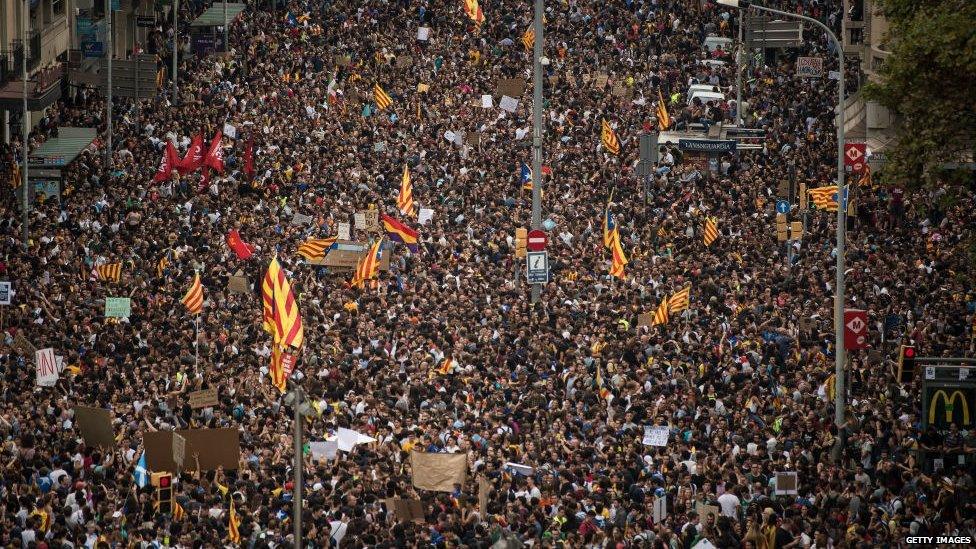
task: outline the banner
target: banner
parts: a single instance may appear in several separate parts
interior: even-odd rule
[[[434,491],[451,492],[455,491],[455,485],[463,485],[465,481],[467,468],[467,454],[462,454],[411,452],[411,463],[413,482],[415,488]]]
[[[105,409],[77,405],[73,407],[76,425],[86,445],[97,448],[112,449],[115,445],[115,437],[109,410]]]
[[[44,387],[49,387],[54,386],[59,378],[57,363],[53,348],[47,348],[35,351],[36,371],[36,385]]]

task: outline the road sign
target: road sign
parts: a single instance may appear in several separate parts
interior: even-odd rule
[[[173,460],[182,470],[185,457],[185,452],[186,442],[184,437],[175,433],[173,434],[172,443]]]
[[[2,281],[0,284],[0,305],[11,305],[11,282],[7,281]]]
[[[793,21],[775,20],[771,17],[761,16],[745,16],[744,21],[744,37],[747,49],[764,48],[784,48],[803,46],[802,25],[801,21]]]
[[[81,48],[84,58],[96,58],[103,57],[105,53],[103,42],[91,41],[83,41],[81,44]]]
[[[544,231],[537,229],[527,232],[527,238],[526,247],[529,251],[536,252],[544,250],[547,245],[548,239]]]
[[[527,253],[527,279],[529,284],[544,284],[548,282],[549,278],[549,270],[548,255],[546,251],[531,251]]]
[[[785,214],[789,213],[790,209],[790,205],[788,201],[784,200],[778,200],[776,203],[776,212],[780,214]]]
[[[848,349],[864,349],[868,347],[867,338],[867,314],[865,310],[855,309],[845,309],[844,314],[844,346]]]
[[[846,143],[844,147],[844,165],[850,167],[853,172],[860,172],[863,168],[866,161],[866,143]]]

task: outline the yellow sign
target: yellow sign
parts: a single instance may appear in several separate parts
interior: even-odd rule
[[[937,407],[941,397],[945,404],[944,409],[946,417],[946,423],[952,423],[955,413],[955,402],[958,397],[961,404],[963,422],[959,425],[970,425],[970,413],[968,403],[964,394],[959,389],[952,392],[951,396],[947,395],[946,391],[940,389],[933,394],[932,399],[929,405],[929,416],[928,420],[929,424],[935,423]]]

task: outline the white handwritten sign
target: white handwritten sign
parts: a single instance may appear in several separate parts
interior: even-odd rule
[[[53,348],[47,348],[35,351],[36,369],[36,385],[44,387],[53,387],[59,378],[57,360]]]
[[[643,445],[654,446],[666,446],[668,442],[670,431],[667,426],[645,426],[644,436],[642,442]]]

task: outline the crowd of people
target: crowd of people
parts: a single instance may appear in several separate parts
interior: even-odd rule
[[[514,233],[530,223],[531,199],[520,178],[520,165],[531,162],[531,88],[512,113],[481,103],[501,78],[531,78],[531,55],[521,40],[533,17],[527,2],[483,1],[484,23],[472,22],[460,1],[302,1],[276,6],[250,3],[231,28],[229,55],[197,56],[181,37],[179,95],[116,105],[114,164],[108,168],[102,137],[67,167],[61,196],[32,205],[27,251],[14,189],[0,189],[1,278],[14,284],[0,339],[0,462],[0,544],[4,547],[284,547],[293,546],[293,412],[268,377],[272,339],[262,327],[260,279],[275,256],[293,285],[306,337],[292,379],[313,403],[304,425],[306,441],[332,440],[342,427],[374,438],[328,459],[304,453],[304,547],[689,547],[818,548],[898,545],[909,535],[973,535],[973,424],[924,431],[917,382],[900,385],[891,373],[899,344],[911,342],[926,356],[970,356],[976,299],[972,291],[973,187],[854,186],[846,254],[848,306],[869,310],[869,350],[849,351],[846,423],[833,423],[835,213],[794,208],[789,219],[806,225],[801,240],[778,242],[774,206],[783,181],[819,188],[835,180],[834,80],[794,77],[794,54],[833,58],[820,31],[805,29],[806,45],[751,67],[743,102],[686,103],[690,83],[714,84],[734,98],[735,64],[701,47],[708,34],[732,37],[738,13],[708,0],[547,3],[543,215],[548,222],[551,279],[533,305]],[[419,251],[389,246],[390,269],[361,289],[350,284],[351,273],[312,264],[296,252],[306,239],[335,237],[340,224],[371,208],[390,214],[420,232]],[[154,488],[139,481],[144,434],[176,428],[238,428],[242,447],[238,466],[199,471],[190,455],[174,489],[179,516],[156,512]],[[764,130],[760,148],[724,155],[713,172],[666,144],[649,179],[637,177],[638,135],[655,127],[659,89],[675,126],[735,121]],[[168,141],[184,155],[194,135],[213,136],[227,124],[237,132],[222,139],[225,172],[178,174],[153,181]],[[104,98],[89,89],[59,100],[30,135],[33,148],[68,125],[106,128]],[[417,451],[467,454],[467,480],[449,493],[415,489],[410,454]],[[85,445],[73,410],[77,404],[111,410],[115,447]],[[601,228],[609,206],[629,258],[624,277],[612,277]],[[839,25],[843,5],[833,0],[784,0],[769,3]],[[33,352],[22,341],[65,357],[55,386],[37,387]],[[417,207],[434,211],[423,225],[395,207],[405,165],[410,172]],[[690,285],[690,305],[655,327],[644,321],[665,298]],[[387,507],[388,498],[420,499],[424,517],[406,522]],[[206,301],[197,319],[180,302],[198,272]],[[131,297],[129,317],[103,318],[105,297]],[[216,387],[218,405],[191,409],[188,393]],[[164,65],[174,39],[165,25],[151,39]],[[599,138],[603,119],[615,128],[621,151],[611,155]],[[255,253],[242,260],[225,242],[235,228]],[[666,446],[645,445],[645,427],[668,427]],[[121,281],[100,280],[94,267],[122,262]],[[777,494],[779,472],[796,472],[796,492]],[[702,232],[706,216],[716,219],[719,237],[706,247]],[[253,293],[227,289],[236,272],[248,278]],[[379,110],[372,94],[378,83],[393,103]],[[351,239],[363,242],[379,237],[353,225]],[[205,6],[180,3],[186,22]],[[253,176],[245,166],[247,143],[253,143]],[[240,523],[232,533],[231,505]]]

